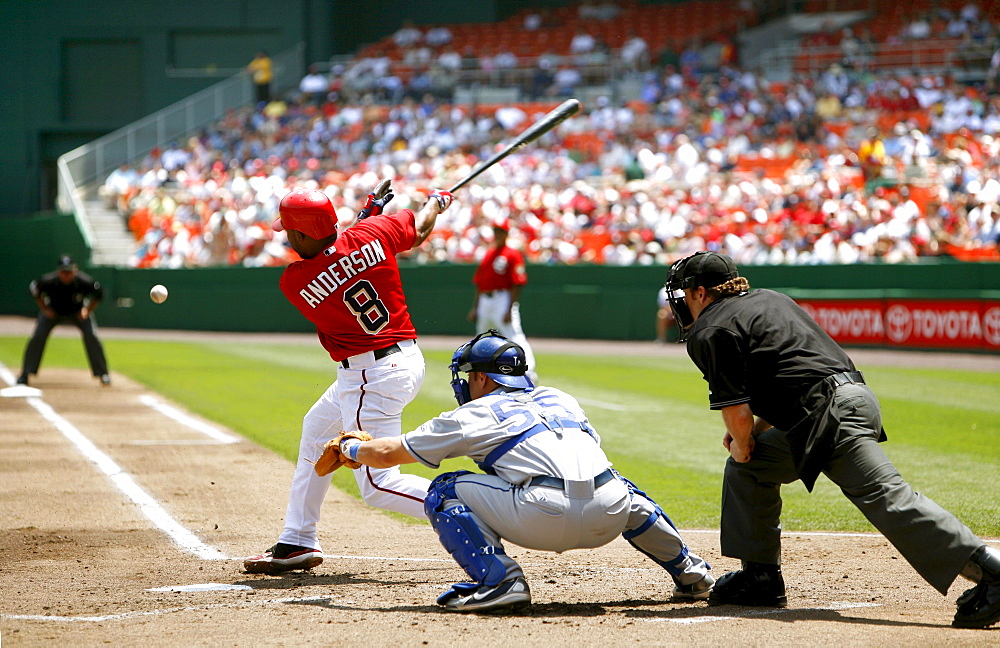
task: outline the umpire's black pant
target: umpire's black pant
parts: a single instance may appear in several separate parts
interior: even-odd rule
[[[90,366],[94,376],[101,376],[108,373],[107,363],[102,344],[96,334],[96,326],[93,316],[83,319],[78,318],[77,314],[60,316],[49,318],[43,313],[39,313],[34,332],[26,347],[22,364],[22,375],[37,374],[45,347],[52,329],[59,324],[64,322],[71,323],[81,330]]]
[[[929,583],[944,594],[974,551],[985,544],[953,515],[929,499],[917,493],[905,482],[877,442],[881,425],[880,405],[867,384],[849,384],[838,387],[834,393],[834,408],[840,421],[835,448],[822,471]],[[798,480],[786,433],[772,428],[756,436],[751,461],[739,464],[730,458],[726,465],[723,490],[721,536],[722,555],[743,560],[772,564],[780,564],[780,542],[781,486]]]

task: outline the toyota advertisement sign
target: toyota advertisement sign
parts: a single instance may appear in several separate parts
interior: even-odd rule
[[[883,299],[869,300],[808,300],[796,300],[816,322],[839,343],[847,345],[872,345],[909,348],[1000,351],[1000,301],[992,300]]]

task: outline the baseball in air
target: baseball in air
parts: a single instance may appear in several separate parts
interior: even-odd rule
[[[163,303],[168,298],[168,289],[164,286],[159,284],[152,287],[150,291],[150,297],[152,301],[158,304]]]

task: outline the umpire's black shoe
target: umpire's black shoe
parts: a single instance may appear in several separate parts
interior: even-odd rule
[[[956,628],[986,628],[1000,621],[1000,552],[985,545],[972,555],[969,563],[974,563],[983,571],[979,584],[963,593],[957,601],[957,611],[952,624]]]
[[[24,373],[19,376],[15,384],[29,386],[29,378],[28,374]]]
[[[717,580],[708,598],[708,605],[727,605],[782,607],[787,607],[787,600],[783,578],[779,566],[745,561],[742,570],[727,573]]]

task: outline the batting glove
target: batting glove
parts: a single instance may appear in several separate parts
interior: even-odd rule
[[[359,213],[357,220],[359,221],[369,217],[381,214],[386,204],[391,201],[394,196],[389,189],[390,179],[383,179],[376,187],[373,192],[368,194],[366,203]]]
[[[449,207],[453,200],[453,195],[451,192],[444,190],[435,190],[429,195],[428,199],[436,199],[442,212],[446,210]]]

